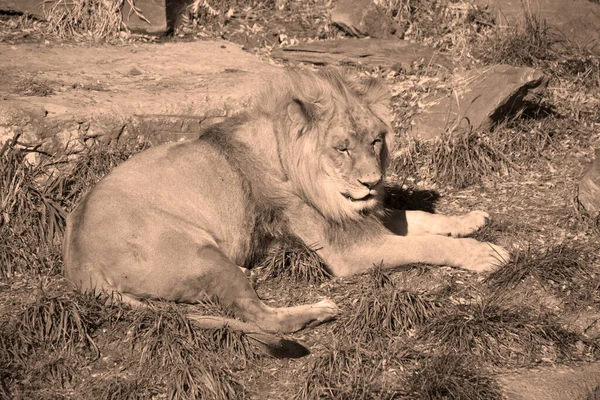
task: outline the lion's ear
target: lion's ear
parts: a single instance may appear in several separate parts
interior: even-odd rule
[[[297,97],[294,97],[287,108],[288,115],[294,125],[295,125],[300,129],[296,130],[301,133],[317,124],[321,116],[319,104],[316,102],[311,102],[305,101]]]
[[[388,87],[378,79],[370,77],[369,78],[361,79],[355,88],[365,100],[372,110],[381,118],[385,121],[388,122],[390,118],[390,111],[389,107],[390,105],[391,93]]]

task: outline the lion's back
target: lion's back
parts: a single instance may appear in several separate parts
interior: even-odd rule
[[[213,242],[225,250],[232,259],[241,257],[238,253],[247,240],[244,192],[240,178],[224,157],[210,145],[201,141],[188,141],[158,146],[140,153],[116,168],[83,197],[78,206],[68,217],[64,248],[65,272],[72,279],[87,262],[109,264],[119,262],[123,257],[123,248],[142,247],[159,240],[165,229],[185,230],[199,239]]]

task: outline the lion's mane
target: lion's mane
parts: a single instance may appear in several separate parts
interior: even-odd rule
[[[330,180],[337,177],[326,176],[323,166],[325,156],[323,140],[328,131],[335,126],[337,115],[352,107],[367,109],[388,126],[388,113],[389,91],[375,79],[349,80],[335,70],[323,70],[316,73],[297,69],[293,69],[277,79],[259,96],[248,112],[209,129],[203,137],[218,144],[231,163],[244,178],[248,199],[248,213],[254,219],[250,222],[259,233],[250,247],[256,247],[260,241],[264,241],[264,235],[276,237],[286,234],[286,222],[282,212],[290,203],[292,198],[301,200],[317,211],[325,225],[324,229],[333,242],[344,241],[347,236],[345,232],[368,234],[379,234],[382,230],[378,219],[384,211],[381,200],[375,208],[364,211],[357,211],[326,178]],[[387,166],[393,135],[388,133],[385,137],[381,159],[383,170]]]

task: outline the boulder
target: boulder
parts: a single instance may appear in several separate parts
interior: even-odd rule
[[[546,88],[548,81],[547,77],[541,72],[532,68],[497,65],[456,74],[453,78],[453,92],[445,95],[423,100],[429,106],[419,113],[414,119],[411,128],[411,134],[422,139],[431,139],[439,136],[445,131],[458,129],[489,129],[499,122],[509,118],[522,110],[526,101],[536,101],[537,96]]]
[[[579,180],[578,193],[578,200],[579,202],[590,216],[596,218],[600,213],[600,149],[595,151],[595,158],[580,181]]]
[[[475,5],[481,7],[489,7],[494,13],[497,25],[514,26],[524,21],[525,11],[524,4],[526,4],[528,13],[547,22],[548,26],[553,27],[569,41],[576,45],[589,50],[600,56],[600,2],[589,0],[537,0],[532,2],[520,0],[469,0]]]
[[[357,64],[397,71],[404,70],[411,70],[414,65],[437,66],[452,70],[452,64],[449,60],[434,49],[416,43],[395,39],[367,39],[324,40],[276,49],[272,53],[272,57],[286,61],[311,63],[317,65]]]
[[[331,20],[333,24],[341,29],[348,35],[360,38],[368,36],[374,38],[389,38],[397,33],[398,28],[393,20],[389,17],[371,0],[339,0],[331,12]]]

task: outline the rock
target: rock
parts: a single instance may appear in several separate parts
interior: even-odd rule
[[[571,367],[560,366],[542,367],[528,371],[522,371],[497,377],[498,382],[502,388],[503,398],[510,400],[586,400],[599,399],[600,390],[600,364],[597,363]]]
[[[452,70],[452,64],[447,58],[431,48],[418,44],[396,39],[346,39],[344,40],[328,40],[302,44],[274,50],[272,54],[274,58],[292,62],[304,62],[319,65],[359,64],[374,67],[380,67],[390,70],[411,70],[414,65],[439,66]]]
[[[373,38],[388,38],[396,34],[398,29],[394,21],[389,17],[371,0],[339,0],[331,12],[331,22],[349,35],[359,38],[369,36]]]
[[[546,88],[548,80],[540,71],[531,68],[502,65],[477,69],[454,75],[453,93],[428,100],[422,101],[431,105],[415,117],[411,129],[411,134],[422,139],[431,139],[437,137],[446,131],[459,128],[464,129],[489,129],[497,123],[517,114],[522,108],[526,101],[532,100]]]
[[[527,4],[527,9],[533,16],[546,21],[548,25],[555,28],[569,41],[583,48],[585,48],[600,56],[600,3],[588,0],[537,0],[533,2],[524,2],[520,0],[471,0],[472,4],[482,7],[489,6],[496,16],[496,24],[504,26],[508,25],[513,26],[523,23],[525,12],[523,4]]]
[[[595,151],[595,159],[582,178],[579,183],[578,192],[578,200],[579,202],[590,216],[596,218],[600,212],[600,149]]]
[[[250,98],[271,79],[275,79],[283,69],[261,61],[255,56],[222,41],[199,41],[195,42],[160,44],[138,44],[131,46],[70,47],[66,46],[55,47],[32,44],[11,45],[0,43],[0,62],[0,141],[5,141],[20,132],[21,140],[40,145],[39,150],[55,155],[72,154],[81,150],[82,144],[89,140],[105,142],[117,141],[126,136],[141,136],[153,142],[175,141],[198,136],[200,131],[220,117],[237,112],[246,107]],[[53,94],[46,96],[25,96],[13,87],[30,76],[53,87]],[[133,69],[142,73],[132,74]]]

